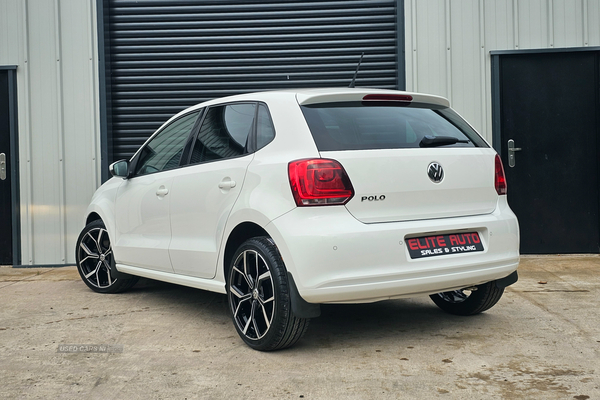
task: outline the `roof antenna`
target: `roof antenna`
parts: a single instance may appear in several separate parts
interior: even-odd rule
[[[349,88],[353,88],[355,87],[355,83],[359,70],[364,54],[364,52],[362,52],[356,69],[354,76],[349,86]]]

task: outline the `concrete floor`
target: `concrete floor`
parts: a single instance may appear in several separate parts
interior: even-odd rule
[[[306,336],[294,348],[274,353],[260,353],[247,348],[238,337],[227,314],[225,296],[143,279],[128,293],[113,295],[95,294],[81,282],[74,267],[54,269],[24,269],[0,268],[0,398],[189,399],[193,398],[306,399],[600,399],[600,256],[522,257],[519,282],[508,289],[500,303],[486,313],[472,317],[455,317],[439,311],[427,297],[362,305],[324,305],[322,317],[313,320]],[[105,344],[122,346],[120,353],[58,353],[59,345]]]

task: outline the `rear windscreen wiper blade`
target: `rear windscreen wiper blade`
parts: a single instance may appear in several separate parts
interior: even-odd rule
[[[471,140],[461,140],[455,137],[447,136],[437,136],[425,135],[418,145],[421,147],[435,147],[439,146],[452,145],[458,143],[469,143]]]

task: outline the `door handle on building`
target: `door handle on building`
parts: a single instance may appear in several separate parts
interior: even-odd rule
[[[7,175],[6,174],[6,157],[5,153],[0,153],[0,180],[6,180]]]
[[[523,150],[520,148],[516,148],[514,145],[514,141],[515,140],[512,139],[508,140],[508,163],[510,168],[515,167],[515,152]]]

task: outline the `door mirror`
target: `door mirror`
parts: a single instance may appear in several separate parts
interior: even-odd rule
[[[113,163],[109,166],[109,170],[112,176],[116,177],[120,177],[126,180],[129,176],[129,162],[126,160],[120,160]]]

